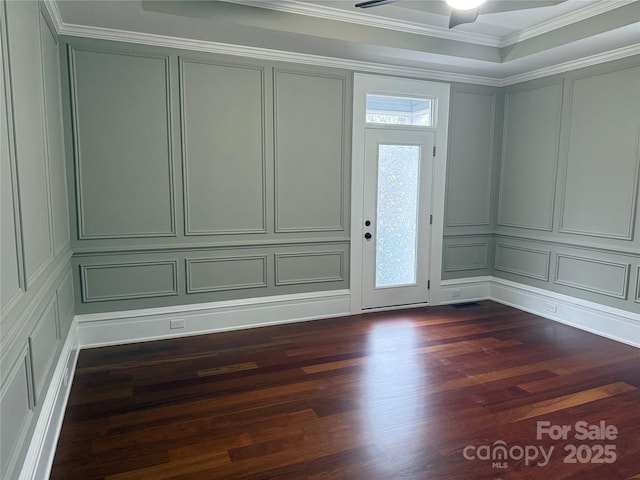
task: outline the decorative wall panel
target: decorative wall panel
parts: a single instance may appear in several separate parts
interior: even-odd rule
[[[493,146],[496,94],[485,94],[454,91],[448,163],[446,209],[445,214],[446,227],[490,225],[491,188],[493,159]]]
[[[68,246],[70,238],[68,203],[66,180],[65,153],[61,99],[60,98],[61,87],[60,80],[60,65],[58,49],[58,42],[54,32],[45,17],[40,15],[40,34],[42,50],[42,64],[44,79],[44,95],[46,115],[47,148],[49,163],[49,176],[51,195],[52,229],[55,253],[57,254]]]
[[[501,271],[545,281],[549,280],[549,274],[550,250],[540,250],[519,246],[497,243],[495,253],[495,269]]]
[[[174,236],[175,232],[170,94],[168,57],[140,53],[130,54],[118,51],[71,48],[70,58],[76,179],[79,239]]]
[[[7,474],[14,469],[16,459],[15,456],[19,451],[26,434],[32,415],[30,408],[29,389],[30,377],[26,350],[25,348],[9,373],[6,382],[2,386],[0,397],[0,422],[2,426],[2,434],[0,438],[0,455],[3,459],[0,463],[0,478],[8,478]]]
[[[588,258],[562,254],[558,254],[556,258],[556,272],[554,282],[557,284],[576,288],[617,298],[626,299],[627,294],[630,265]]]
[[[275,285],[287,285],[307,283],[315,283],[341,281],[344,279],[344,251],[329,251],[327,252],[302,252],[298,253],[276,254],[275,259]]]
[[[470,243],[450,244],[446,245],[444,255],[444,272],[450,272],[483,269],[487,268],[489,246],[488,242],[478,242],[476,243]]]
[[[185,229],[187,235],[250,233],[266,233],[266,215],[265,102],[264,69],[257,67],[217,64],[191,60],[181,60],[181,93],[185,196]]]
[[[29,338],[29,349],[31,357],[31,363],[33,375],[33,381],[35,389],[34,394],[35,404],[39,406],[43,398],[42,394],[44,385],[47,378],[47,374],[52,364],[59,343],[57,313],[56,308],[56,301],[54,296],[45,309]]]
[[[640,100],[639,89],[640,67],[625,69],[574,80],[572,88],[566,173],[560,231],[622,239],[632,239],[635,215],[640,165],[639,141],[640,131]]]
[[[187,294],[262,287],[267,287],[267,256],[243,256],[240,257],[194,258],[186,260],[187,276]]]
[[[27,287],[31,286],[53,258],[53,249],[50,219],[51,213],[49,201],[49,171],[46,148],[45,113],[43,90],[43,77],[40,38],[40,10],[37,2],[6,2],[8,47],[9,54],[14,64],[11,69],[11,85],[14,102],[13,111],[15,142],[17,154],[17,177],[19,181],[21,224]]]
[[[7,101],[11,92],[5,91],[4,75],[0,75],[0,115],[2,115],[0,122],[0,255],[0,262],[2,266],[0,270],[0,302],[3,311],[11,306],[17,299],[22,289],[21,269],[23,260],[21,236],[19,234],[19,223],[20,219],[19,198],[16,179],[14,175],[16,168],[15,157],[9,142],[13,135],[10,131],[10,125],[3,119],[8,118],[10,105]]]
[[[345,138],[346,78],[275,70],[275,126],[276,206],[276,232],[341,231],[345,229],[345,201],[344,194],[345,174]]]
[[[155,262],[141,262],[81,265],[81,276],[82,298],[83,302],[92,302],[112,300],[135,299],[139,298],[178,295],[177,261],[157,261]]]
[[[72,275],[70,273],[58,287],[56,291],[60,329],[60,333],[63,339],[74,316],[74,302],[73,279]]]
[[[551,231],[553,226],[553,216],[557,167],[562,97],[562,84],[557,83],[527,90],[508,92],[506,96],[499,206],[498,211],[498,225]]]

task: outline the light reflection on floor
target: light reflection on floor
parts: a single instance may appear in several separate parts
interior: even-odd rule
[[[399,441],[408,442],[422,437],[421,431],[425,409],[423,390],[425,378],[421,361],[417,352],[418,340],[415,327],[411,321],[376,324],[369,333],[367,359],[362,377],[363,433],[368,442],[380,452],[395,451],[384,447],[390,443],[395,444]],[[398,457],[381,459],[379,466],[382,470],[390,469],[397,472],[409,467],[415,456],[410,454]],[[407,449],[411,449],[411,445],[407,444]]]

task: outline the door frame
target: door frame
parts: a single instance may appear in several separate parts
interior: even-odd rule
[[[433,220],[431,227],[430,256],[428,277],[430,280],[429,305],[439,305],[441,297],[442,265],[446,179],[446,172],[450,95],[450,85],[445,83],[354,73],[351,185],[350,282],[351,314],[363,313],[362,304],[362,257],[362,240],[364,233],[363,223],[364,189],[366,95],[372,93],[385,95],[408,96],[424,96],[436,99],[434,118],[436,155],[433,159],[433,167],[431,209]],[[365,309],[371,311],[390,309],[406,308],[402,306]]]

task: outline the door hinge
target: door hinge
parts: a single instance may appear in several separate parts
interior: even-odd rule
[[[430,280],[428,280],[427,285],[427,289],[430,289]]]
[[[431,226],[433,223],[433,214],[431,214],[430,217],[430,222],[429,222]]]
[[[436,155],[436,146],[433,146],[433,157],[437,156]]]

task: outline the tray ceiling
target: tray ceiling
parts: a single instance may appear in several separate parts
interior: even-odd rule
[[[339,66],[362,70],[501,85],[612,59],[640,54],[640,0],[568,0],[558,5],[515,11],[480,15],[477,22],[447,29],[449,9],[442,0],[405,0],[365,10],[354,8],[354,2],[342,0],[317,1],[305,0],[219,0],[151,0],[89,1],[49,0],[48,5],[60,33],[171,46],[310,63]]]

